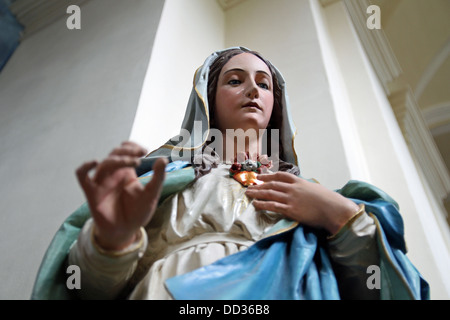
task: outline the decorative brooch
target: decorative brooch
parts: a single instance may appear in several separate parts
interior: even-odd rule
[[[244,154],[244,153],[236,157],[233,164],[229,170],[230,177],[232,177],[237,181],[241,183],[245,187],[252,185],[256,185],[261,184],[264,182],[257,179],[257,174],[267,173],[272,166],[272,161],[269,161],[267,155],[257,156],[257,160],[251,160],[248,153]]]

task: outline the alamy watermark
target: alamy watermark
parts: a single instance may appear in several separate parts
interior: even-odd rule
[[[70,290],[77,289],[81,289],[81,271],[79,266],[75,265],[69,265],[66,270],[66,273],[71,275],[67,277],[66,283],[66,287]]]
[[[195,121],[192,130],[181,129],[180,134],[172,139],[174,146],[171,152],[171,157],[173,161],[178,160],[193,162],[193,164],[202,164],[204,157],[214,157],[217,162],[226,161],[233,161],[236,154],[248,153],[251,158],[261,155],[267,155],[267,162],[272,161],[272,166],[271,170],[277,171],[280,148],[279,149],[280,137],[279,129],[261,129],[257,130],[250,128],[245,131],[242,129],[226,129],[225,133],[220,130],[213,128],[207,130],[203,130],[202,121]],[[200,147],[200,141],[206,142],[207,148]],[[197,146],[193,146],[196,142]]]
[[[70,5],[69,7],[68,5],[66,12],[68,14],[72,14],[67,18],[66,22],[66,25],[69,30],[77,29],[81,29],[81,10],[79,6],[75,5]]]
[[[81,29],[81,10],[79,6],[75,5],[69,5],[67,8],[66,13],[71,15],[66,19],[66,25],[69,30],[77,29],[77,30]],[[372,30],[375,29],[381,29],[381,10],[379,6],[375,5],[371,5],[367,8],[366,13],[371,15],[367,19],[366,24],[368,29]]]
[[[80,290],[81,288],[81,271],[79,266],[75,265],[69,265],[66,270],[66,273],[69,274],[66,281],[66,286],[70,291],[75,289]],[[376,265],[371,265],[367,267],[366,273],[371,275],[366,279],[366,285],[369,290],[375,289],[380,290],[381,288],[381,274],[380,267]]]
[[[371,275],[366,279],[366,284],[367,288],[371,290],[376,289],[378,290],[381,289],[381,275],[380,267],[376,265],[371,265],[367,267],[366,273]]]
[[[381,29],[381,10],[379,6],[375,5],[371,5],[367,8],[366,13],[371,15],[367,18],[366,24],[367,28],[371,30],[376,29]]]

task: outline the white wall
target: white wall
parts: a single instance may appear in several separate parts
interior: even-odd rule
[[[206,0],[166,0],[148,68],[131,134],[130,139],[144,146],[150,151],[159,147],[169,139],[178,134],[183,120],[189,96],[191,92],[195,71],[200,67],[208,56],[215,51],[224,48],[224,13],[216,1]]]
[[[67,30],[65,17],[25,40],[18,48],[0,75],[0,204],[0,299],[29,299],[36,274],[46,249],[55,233],[65,218],[85,201],[75,177],[75,169],[85,161],[95,158],[102,158],[115,146],[129,137],[144,77],[164,0],[91,0],[81,8],[81,30]]]

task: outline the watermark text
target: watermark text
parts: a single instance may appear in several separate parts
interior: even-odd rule
[[[66,22],[66,25],[69,30],[80,29],[81,29],[81,10],[79,6],[75,5],[70,5],[69,7],[68,5],[66,12],[68,14],[72,14],[67,18]]]

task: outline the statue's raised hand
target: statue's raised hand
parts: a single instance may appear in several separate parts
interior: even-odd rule
[[[86,196],[95,224],[94,234],[97,244],[106,250],[120,250],[134,242],[137,236],[141,226],[145,226],[151,219],[156,208],[165,176],[165,167],[168,161],[164,158],[158,159],[154,166],[154,174],[151,181],[144,186],[139,180],[134,169],[140,164],[140,159],[147,151],[133,142],[125,142],[115,149],[101,162],[93,161],[85,163],[76,170],[78,180]],[[88,172],[95,168],[95,172],[91,178]]]

